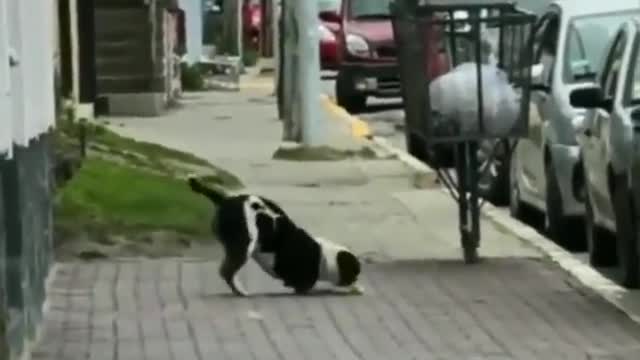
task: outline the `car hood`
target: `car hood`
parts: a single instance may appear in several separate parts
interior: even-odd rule
[[[385,19],[383,20],[367,20],[347,21],[345,25],[346,32],[361,35],[370,42],[378,43],[381,42],[389,42],[393,40],[393,33],[391,19]]]
[[[328,29],[334,33],[337,33],[340,29],[340,25],[332,22],[328,22],[320,20],[320,23],[326,27]]]

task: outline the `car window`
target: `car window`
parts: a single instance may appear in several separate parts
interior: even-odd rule
[[[559,16],[555,13],[547,13],[539,24],[534,35],[534,42],[533,46],[534,54],[534,64],[538,64],[542,63],[544,66],[544,71],[543,78],[546,83],[550,85],[552,83],[551,78],[555,64],[555,60],[557,52],[557,45],[559,34]]]
[[[632,105],[636,106],[640,104],[640,37],[636,36],[634,43],[633,50],[631,56],[630,65],[631,69],[630,72],[634,75],[631,77],[631,81],[627,86],[626,93],[627,93],[625,101],[630,103]]]
[[[622,59],[627,42],[627,37],[624,31],[618,34],[607,58],[606,66],[603,72],[602,83],[601,85],[604,92],[605,98],[613,98],[615,94],[618,84],[617,85],[618,76],[622,63]]]
[[[608,44],[615,32],[623,22],[637,14],[637,12],[612,13],[611,14],[586,16],[577,18],[571,21],[569,26],[568,33],[563,77],[566,83],[575,83],[595,80],[598,70],[600,69],[602,58]]]
[[[394,0],[351,0],[351,17],[354,18],[379,17],[380,16],[386,17],[390,16],[390,3]]]

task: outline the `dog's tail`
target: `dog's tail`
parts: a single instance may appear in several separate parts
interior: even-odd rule
[[[203,195],[215,204],[218,204],[225,200],[229,196],[225,190],[221,188],[212,186],[207,186],[197,179],[196,175],[190,175],[188,178],[188,183],[191,189],[196,193]]]

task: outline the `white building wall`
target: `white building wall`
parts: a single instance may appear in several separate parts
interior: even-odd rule
[[[202,4],[202,0],[179,0],[179,7],[185,12],[186,42],[187,52],[184,59],[191,65],[200,61],[203,54],[203,25]]]
[[[55,122],[54,87],[53,83],[54,69],[53,57],[54,53],[54,25],[53,18],[56,14],[52,1],[46,0],[21,1],[2,0],[6,5],[7,23],[1,31],[5,34],[8,29],[8,45],[15,52],[19,63],[10,69],[10,102],[11,112],[8,117],[2,119],[5,124],[11,123],[13,143],[22,146],[28,146],[30,141],[48,130]],[[4,125],[1,132],[6,133]],[[33,11],[34,7],[41,11]]]
[[[11,156],[13,130],[12,129],[11,102],[10,99],[10,84],[9,55],[9,36],[7,22],[8,15],[7,0],[0,0],[0,59],[4,59],[0,64],[0,158],[7,155]]]

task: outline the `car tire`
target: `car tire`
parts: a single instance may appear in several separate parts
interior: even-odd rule
[[[545,164],[545,172],[547,185],[545,197],[546,208],[545,215],[545,229],[552,240],[572,251],[583,249],[585,244],[583,239],[575,233],[575,224],[564,216],[563,203],[560,189],[554,167],[551,160]]]
[[[499,140],[501,148],[491,161],[491,164],[486,165],[492,155],[495,142],[492,144],[485,143],[480,145],[479,154],[479,159],[485,159],[485,161],[480,161],[479,192],[481,197],[497,206],[504,206],[510,204],[509,200],[510,192],[510,187],[509,174],[510,176],[509,161],[510,163],[509,145],[507,140]]]
[[[591,200],[588,191],[585,197],[585,233],[590,265],[597,267],[606,267],[616,265],[616,240],[605,230],[598,226],[595,222]]]
[[[615,215],[617,247],[618,277],[621,284],[628,288],[638,288],[640,284],[640,271],[638,251],[638,227],[635,221],[633,204],[628,186],[626,182],[626,175],[614,177],[615,182],[613,198],[613,206]]]
[[[366,107],[367,96],[360,94],[356,94],[353,89],[353,79],[342,71],[339,71],[336,81],[335,90],[336,98],[338,105],[342,107],[350,113],[358,113],[363,111]]]
[[[509,194],[509,211],[511,216],[516,219],[527,223],[531,222],[531,218],[532,218],[530,210],[527,206],[521,199],[517,173],[518,169],[517,163],[518,159],[514,150],[509,158],[508,169],[509,174],[508,178]]]

